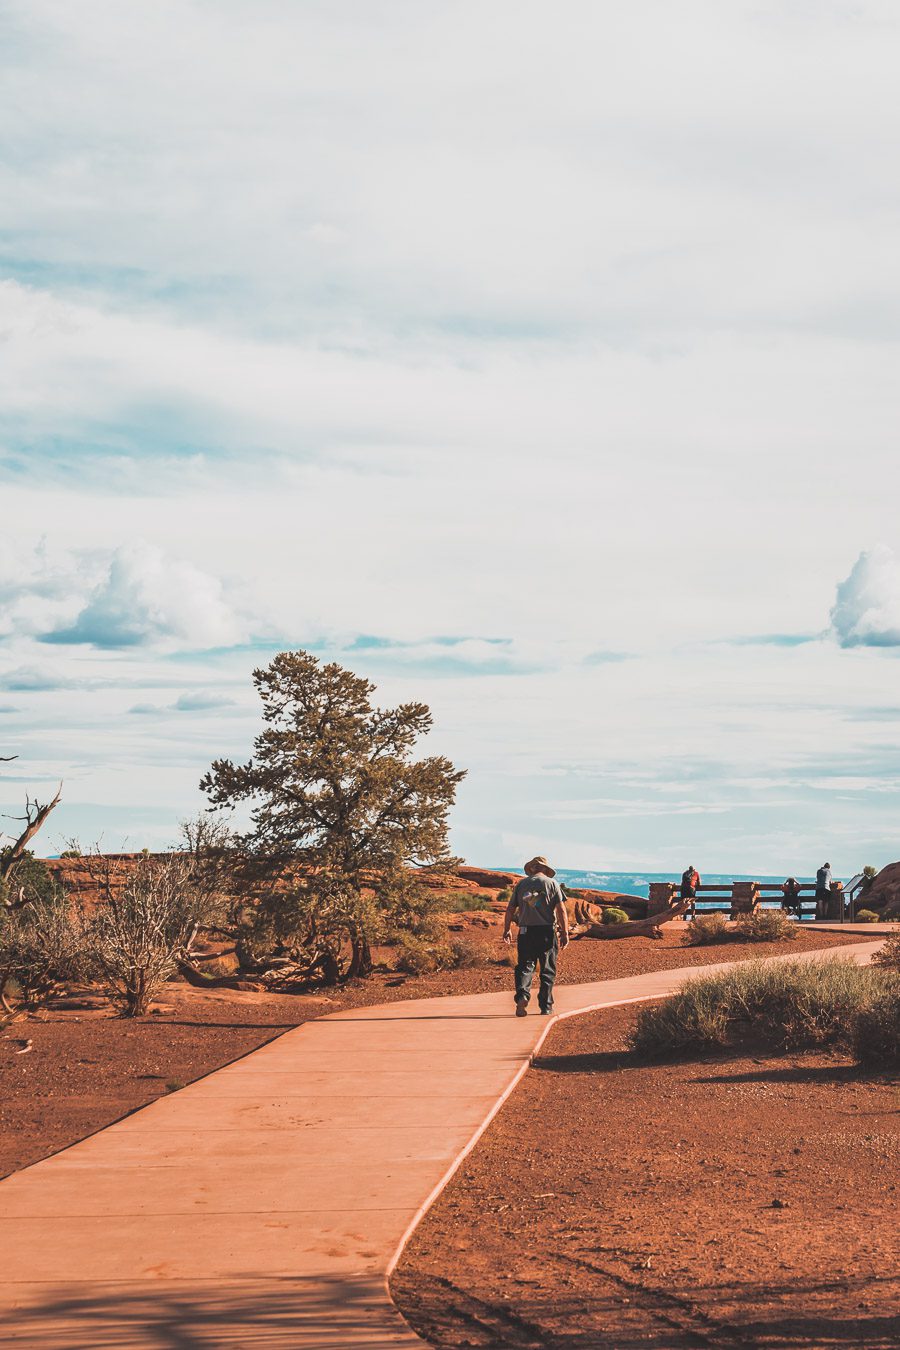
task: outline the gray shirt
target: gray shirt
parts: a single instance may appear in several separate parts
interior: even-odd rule
[[[553,925],[556,905],[564,903],[564,896],[559,883],[543,874],[539,873],[519,880],[513,890],[514,916],[520,928]]]

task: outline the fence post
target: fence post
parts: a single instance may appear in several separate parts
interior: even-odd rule
[[[759,885],[756,881],[742,882],[732,882],[731,918],[733,918],[740,914],[752,914],[759,906]]]
[[[676,888],[675,883],[665,882],[651,882],[649,886],[648,911],[648,917],[665,911],[672,905]]]

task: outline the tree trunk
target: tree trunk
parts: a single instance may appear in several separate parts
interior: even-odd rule
[[[333,986],[339,984],[341,973],[340,964],[334,952],[326,951],[321,958],[320,966],[323,983],[327,986]]]
[[[351,960],[347,975],[348,979],[357,978],[364,978],[371,974],[373,966],[370,945],[365,935],[357,935],[351,938]]]
[[[572,937],[587,937],[603,939],[612,939],[642,936],[659,937],[661,925],[686,913],[690,908],[692,902],[687,899],[666,910],[653,915],[646,919],[624,923],[606,924],[596,921],[594,908],[583,902],[576,902],[576,924],[573,930]]]
[[[197,988],[212,989],[220,988],[237,989],[246,981],[238,975],[228,976],[216,976],[204,974],[186,960],[180,960],[177,965],[178,971],[190,985]]]

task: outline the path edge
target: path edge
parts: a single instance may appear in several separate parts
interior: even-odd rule
[[[559,1023],[568,1018],[606,1009],[657,1001],[670,995],[651,994],[624,999],[608,1000],[558,1013],[549,1019],[536,1042],[522,1064],[477,1129],[417,1211],[404,1232],[381,1278],[382,1288],[391,1306],[407,1328],[424,1346],[428,1345],[409,1323],[392,1297],[390,1282],[407,1246],[416,1230],[472,1151],[533,1064],[550,1032]],[[838,956],[842,952],[851,952],[856,944],[841,948],[823,948],[817,950]],[[768,959],[784,959],[791,954],[785,953]],[[809,959],[815,955],[812,951],[804,955]],[[890,935],[878,934],[886,939]]]

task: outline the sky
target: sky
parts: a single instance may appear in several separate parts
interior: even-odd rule
[[[808,874],[827,857],[840,875],[900,858],[900,544],[896,510],[900,313],[897,49],[900,15],[891,0],[555,0],[296,0],[0,1],[0,752],[19,756],[0,777],[0,809],[15,817],[25,795],[64,795],[40,842],[52,853],[74,838],[110,849],[166,845],[204,804],[198,781],[214,757],[248,758],[261,720],[250,674],[281,649],[304,648],[372,678],[380,704],[425,700],[436,722],[425,747],[468,770],[452,820],[452,847],[476,865],[516,865],[536,851],[575,869]]]

